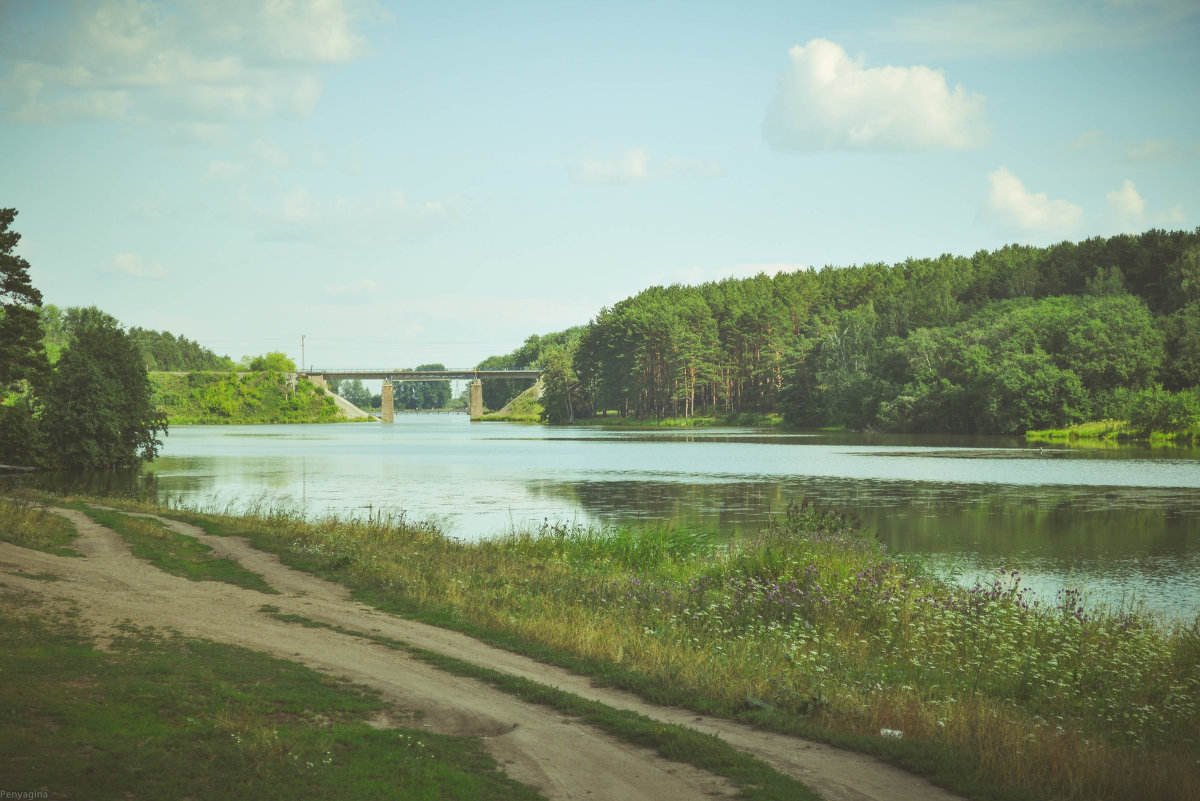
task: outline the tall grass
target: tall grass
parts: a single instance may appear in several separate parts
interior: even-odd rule
[[[48,513],[41,504],[8,497],[0,497],[0,539],[25,547],[58,555],[73,556],[83,556],[70,545],[77,536],[78,532],[67,521],[56,515]]]
[[[1048,603],[1033,598],[1014,571],[970,590],[944,583],[860,536],[849,519],[795,505],[761,532],[727,541],[670,526],[645,532],[550,526],[472,545],[447,539],[434,528],[399,516],[310,522],[281,509],[265,509],[257,518],[201,517],[209,530],[247,535],[297,566],[341,580],[375,602],[475,631],[489,631],[567,659],[660,700],[757,719],[779,728],[817,730],[864,748],[904,756],[930,774],[968,774],[959,788],[984,795],[1095,799],[1200,797],[1200,622],[1166,623],[1134,611],[1088,609],[1073,590]],[[904,732],[895,744],[879,736],[883,728]]]

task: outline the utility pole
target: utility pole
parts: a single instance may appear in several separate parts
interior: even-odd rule
[[[302,356],[300,368],[300,372],[307,372],[305,364],[305,343],[306,335],[302,335],[301,339],[302,349]]]

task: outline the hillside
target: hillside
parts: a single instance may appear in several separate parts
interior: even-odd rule
[[[170,424],[245,424],[342,422],[348,419],[331,395],[305,378],[299,378],[293,388],[288,385],[287,374],[274,371],[255,372],[191,372],[187,373],[157,372],[149,373],[158,406],[166,411]]]
[[[585,327],[529,339],[522,349],[485,361],[546,368],[543,402],[550,419],[584,418],[607,411],[639,420],[753,413],[781,413],[788,425],[913,433],[1007,434],[1071,426],[1091,420],[1123,419],[1140,431],[1187,433],[1200,422],[1200,232],[1151,230],[1136,236],[1123,235],[1039,248],[1016,245],[972,255],[909,259],[901,263],[808,269],[688,286],[655,286],[600,310]],[[519,387],[494,387],[508,396],[491,399],[485,384],[485,403],[494,408],[515,395]]]

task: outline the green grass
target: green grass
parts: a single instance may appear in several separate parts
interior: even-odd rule
[[[0,685],[0,772],[6,791],[47,792],[52,797],[97,799],[172,798],[221,801],[231,798],[294,799],[535,799],[537,793],[506,778],[476,740],[438,735],[412,728],[374,729],[365,722],[388,708],[376,695],[295,664],[236,647],[159,632],[125,629],[101,652],[85,634],[65,621],[47,619],[22,608],[19,598],[6,594],[0,609]]]
[[[486,421],[523,422],[541,422],[544,409],[540,399],[540,388],[535,384],[524,391],[498,411],[486,414],[481,418]]]
[[[846,519],[796,506],[765,530],[730,540],[667,530],[648,532],[642,542],[631,532],[554,527],[472,544],[447,539],[433,527],[398,518],[307,521],[279,509],[253,517],[187,514],[208,530],[244,536],[290,565],[345,584],[362,600],[383,609],[451,628],[638,693],[653,702],[677,705],[835,742],[876,754],[977,798],[1117,799],[1138,796],[1183,800],[1200,795],[1200,620],[1170,625],[1129,610],[1086,609],[1071,591],[1050,604],[1034,601],[1014,574],[968,591],[922,573],[918,562],[892,559],[873,541],[860,537]],[[883,728],[903,730],[900,741],[879,737]]]
[[[575,717],[632,745],[652,749],[665,759],[690,765],[730,780],[741,790],[739,797],[761,801],[817,801],[820,797],[804,784],[776,771],[757,759],[739,751],[713,735],[706,735],[689,728],[663,723],[630,711],[616,709],[552,687],[378,635],[355,631],[298,615],[280,614],[278,608],[265,606],[261,609],[275,619],[308,627],[327,628],[347,635],[361,637],[395,650],[403,651],[446,672],[479,680],[526,702],[545,706]]]
[[[231,372],[148,373],[154,389],[154,403],[166,412],[170,425],[197,424],[321,423],[343,421],[334,401],[306,378],[301,378],[294,391],[288,389],[283,375],[273,371],[243,373]]]
[[[1154,444],[1175,442],[1184,443],[1200,441],[1200,427],[1179,431],[1166,432],[1160,431],[1144,431],[1134,427],[1129,421],[1107,419],[1081,423],[1063,428],[1026,431],[1025,436],[1027,440],[1052,442],[1063,441],[1139,441]]]
[[[647,698],[840,742],[878,754],[982,798],[1119,798],[1148,787],[1156,798],[1188,798],[1200,788],[1200,771],[1192,755],[1200,745],[1200,636],[1195,627],[1166,628],[1132,614],[1080,610],[1073,597],[1045,607],[1030,603],[1016,579],[971,591],[948,586],[886,556],[874,543],[859,538],[843,520],[798,508],[775,529],[723,544],[676,536],[633,552],[626,534],[563,530],[538,532],[470,545],[446,540],[434,530],[404,523],[328,521],[306,527],[294,519],[220,521],[228,530],[249,536],[291,564],[349,585],[359,598],[382,608],[457,629],[638,693]],[[898,742],[877,736],[883,727],[906,732]]]
[[[76,505],[96,522],[113,530],[128,542],[135,556],[146,560],[164,572],[194,581],[220,581],[264,593],[279,594],[260,575],[248,570],[235,560],[213,557],[211,548],[192,537],[176,533],[157,520],[143,517],[133,517],[113,511],[97,509],[84,505]]]
[[[0,539],[24,547],[57,555],[82,557],[71,545],[78,535],[74,527],[66,520],[45,510],[41,505],[12,498],[0,498]]]

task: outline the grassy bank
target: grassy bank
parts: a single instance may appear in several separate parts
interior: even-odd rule
[[[284,374],[274,371],[241,372],[148,373],[154,389],[154,402],[167,413],[169,424],[238,424],[339,422],[342,418],[333,400],[306,378],[300,378],[294,387],[290,387]]]
[[[1033,602],[1014,573],[972,591],[946,585],[889,556],[839,518],[795,507],[784,520],[753,536],[722,543],[698,533],[667,529],[641,532],[555,528],[472,545],[450,540],[431,527],[400,519],[306,522],[291,514],[266,509],[257,517],[187,514],[212,533],[246,536],[292,565],[344,582],[361,598],[389,610],[458,629],[637,692],[652,700],[753,721],[765,727],[815,736],[882,756],[969,794],[985,798],[1188,799],[1200,796],[1200,623],[1168,625],[1131,613],[1084,609],[1072,592],[1050,605]],[[880,736],[883,729],[903,731],[901,738]]]
[[[296,664],[237,647],[128,628],[107,639],[102,649],[66,617],[53,618],[18,595],[6,592],[0,611],[0,687],[0,774],[9,793],[47,793],[41,797],[102,799],[157,798],[225,799],[235,798],[376,799],[535,799],[537,793],[508,779],[474,739],[437,735],[420,728],[373,728],[367,721],[386,709],[377,696]]]
[[[541,402],[542,386],[538,383],[524,391],[498,411],[486,414],[481,418],[486,421],[525,422],[537,423],[542,421],[544,408]]]
[[[1130,441],[1156,443],[1176,443],[1183,444],[1200,442],[1200,424],[1186,429],[1171,431],[1149,430],[1137,427],[1128,421],[1107,419],[1082,423],[1059,429],[1030,430],[1025,434],[1027,440],[1048,442],[1063,441]]]

